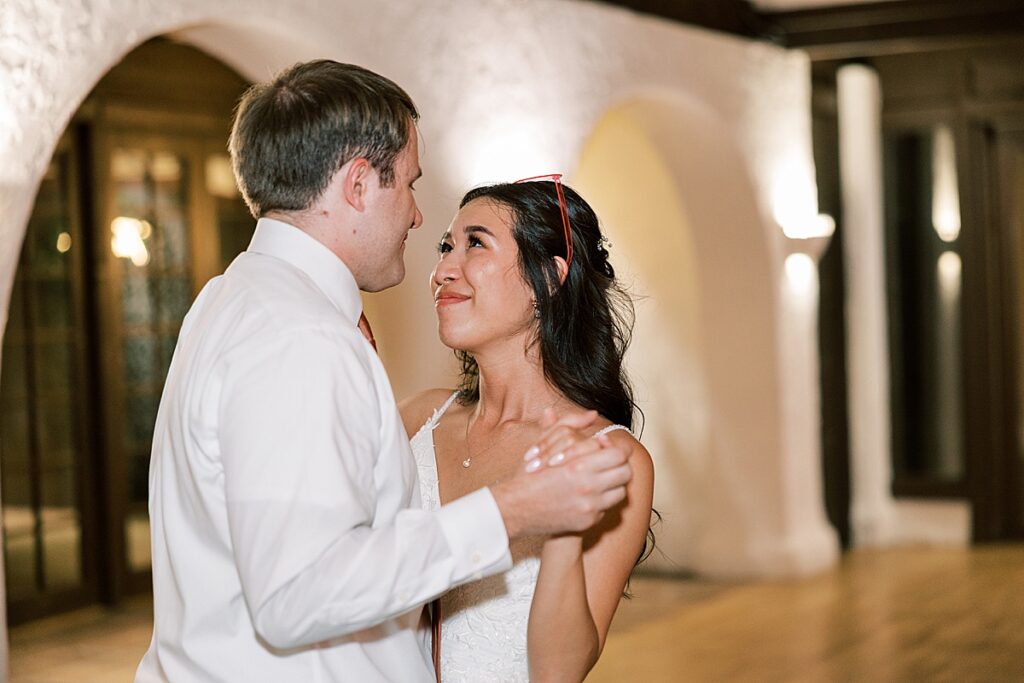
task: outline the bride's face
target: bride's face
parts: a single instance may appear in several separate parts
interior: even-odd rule
[[[533,324],[533,292],[521,275],[518,261],[519,253],[512,231],[512,217],[510,211],[496,202],[486,199],[479,199],[469,203],[457,213],[439,245],[439,260],[432,274],[430,283],[434,296],[440,340],[448,347],[473,352],[493,342],[511,339],[529,330]]]

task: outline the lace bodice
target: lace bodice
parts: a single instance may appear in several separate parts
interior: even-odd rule
[[[442,597],[441,683],[513,683],[529,681],[527,650],[527,626],[532,599],[539,570],[543,536],[513,540],[510,548],[514,566],[505,573],[489,577],[457,587]],[[422,504],[425,509],[437,509],[440,502],[433,436],[433,432],[444,413],[456,397],[454,393],[431,417],[412,438],[411,445],[418,467]],[[626,427],[612,425],[618,430]],[[613,431],[611,427],[601,431]]]

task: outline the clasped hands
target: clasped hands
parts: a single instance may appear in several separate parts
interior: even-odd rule
[[[626,486],[632,478],[628,452],[617,446],[606,436],[592,437],[592,426],[597,417],[596,411],[567,414],[556,420],[554,413],[550,409],[545,412],[542,424],[545,429],[540,439],[524,456],[525,464],[518,475],[491,488],[504,517],[510,537],[535,534],[550,535],[582,532],[596,524],[609,509],[619,504],[626,496]]]

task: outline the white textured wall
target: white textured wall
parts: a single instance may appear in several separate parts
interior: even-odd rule
[[[433,245],[446,225],[462,192],[471,184],[559,170],[573,172],[592,129],[615,105],[646,98],[679,105],[649,108],[640,116],[680,178],[698,178],[701,166],[741,169],[737,182],[680,189],[687,204],[700,203],[705,222],[692,224],[697,261],[735,264],[725,273],[746,273],[741,282],[719,277],[712,302],[701,314],[718,352],[703,371],[714,412],[723,406],[706,438],[728,458],[708,463],[719,472],[711,481],[717,487],[706,509],[689,508],[701,525],[701,568],[721,574],[781,574],[805,571],[828,564],[834,557],[834,538],[793,516],[793,502],[817,524],[821,506],[817,469],[817,388],[799,379],[815,372],[812,358],[782,352],[780,330],[795,323],[780,296],[786,247],[773,217],[784,188],[791,216],[816,211],[810,150],[807,60],[802,56],[593,4],[538,0],[383,0],[379,2],[296,0],[3,0],[0,13],[0,214],[0,319],[5,319],[18,248],[37,186],[59,134],[82,99],[105,71],[140,42],[166,32],[199,46],[255,80],[289,63],[319,55],[359,63],[388,75],[407,88],[422,110],[424,178],[418,191],[426,226],[409,240],[407,283],[370,299],[368,305],[398,395],[451,381],[449,354],[436,340],[425,280],[433,264]],[[813,329],[795,320],[800,347],[813,348]],[[689,111],[688,123],[681,128],[673,116]]]

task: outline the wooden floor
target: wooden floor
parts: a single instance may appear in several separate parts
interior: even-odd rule
[[[588,683],[729,682],[983,682],[1024,681],[1024,545],[973,549],[906,549],[847,553],[838,569],[804,580],[735,584],[643,578],[634,581],[635,598],[620,608],[606,650]],[[139,600],[113,612],[96,608],[15,629],[11,635],[11,683],[127,683],[150,638],[151,611],[148,601]]]

